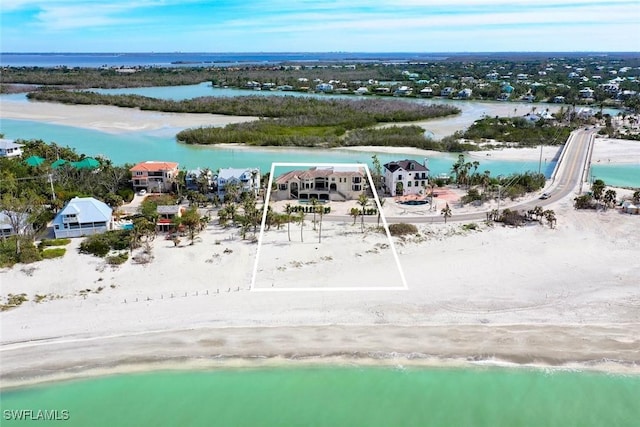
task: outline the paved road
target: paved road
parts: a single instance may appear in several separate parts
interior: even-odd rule
[[[590,145],[597,130],[589,130],[581,129],[571,133],[565,145],[552,179],[552,184],[544,191],[552,195],[545,201],[537,198],[515,205],[510,205],[509,209],[513,210],[526,211],[538,206],[544,207],[565,197],[576,190],[580,191],[583,178],[586,174],[587,158],[590,151]],[[405,222],[418,223],[433,223],[444,222],[443,216],[408,216],[386,217],[387,223]],[[456,214],[454,209],[452,217],[448,221],[474,221],[486,219],[486,211],[463,214]],[[331,221],[353,221],[351,216],[336,216],[330,215],[323,219]],[[367,223],[377,222],[377,216],[364,218]]]

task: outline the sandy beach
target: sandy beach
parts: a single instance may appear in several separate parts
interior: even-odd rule
[[[152,368],[156,363],[183,364],[258,358],[279,360],[335,357],[402,363],[506,363],[589,368],[638,372],[640,336],[640,265],[636,262],[640,242],[629,237],[637,230],[638,218],[611,210],[604,212],[575,211],[568,199],[556,203],[557,229],[537,224],[517,229],[481,226],[479,231],[464,230],[459,223],[419,225],[419,235],[392,239],[409,289],[375,290],[370,287],[402,286],[385,235],[369,230],[363,234],[358,223],[324,221],[325,240],[318,244],[309,218],[304,243],[299,241],[299,227],[292,225],[292,241],[288,242],[286,229],[278,230],[262,243],[257,283],[268,291],[249,291],[258,244],[240,238],[237,229],[223,229],[212,223],[192,247],[185,241],[178,247],[159,236],[153,243],[153,261],[145,266],[128,263],[114,269],[95,257],[77,253],[79,240],[72,241],[64,258],[1,270],[2,295],[26,293],[30,301],[1,315],[1,351],[3,384],[47,379],[52,375],[75,375],[86,370],[116,369],[120,365]],[[276,274],[276,284],[328,286],[336,282],[319,278],[332,275],[345,283],[366,286],[367,290],[288,292],[268,292]],[[43,302],[35,303],[35,295],[47,295]]]
[[[109,106],[93,105],[71,105],[55,103],[23,101],[18,101],[3,99],[0,110],[1,117],[9,119],[30,120],[102,131],[110,133],[123,133],[128,132],[183,129],[192,127],[207,126],[223,126],[229,124],[256,120],[256,117],[242,116],[231,116],[211,114],[170,113]]]
[[[596,138],[592,158],[592,164],[636,164],[640,165],[640,141],[604,138]]]

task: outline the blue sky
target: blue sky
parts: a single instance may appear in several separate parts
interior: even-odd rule
[[[533,0],[529,1],[511,0],[273,0],[269,1],[201,0],[0,0],[0,50],[6,52],[258,52],[334,51],[389,52],[584,51],[640,51],[640,0]]]

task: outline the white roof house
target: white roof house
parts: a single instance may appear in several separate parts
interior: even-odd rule
[[[92,197],[84,197],[86,198],[75,197],[69,201],[61,211],[59,211],[53,221],[54,233],[56,238],[78,237],[101,233],[111,229],[112,221],[112,209],[104,203]]]
[[[229,184],[237,184],[239,187],[241,192],[252,192],[257,195],[260,185],[261,174],[258,168],[247,168],[243,169],[239,168],[223,168],[218,171],[217,180],[218,196],[223,199],[225,192],[225,186]]]
[[[24,144],[16,144],[13,140],[1,138],[0,141],[0,157],[20,157],[23,153],[22,148]]]
[[[428,184],[429,170],[427,166],[427,160],[425,159],[423,165],[414,160],[408,159],[395,161],[384,164],[384,181],[386,192],[395,196],[399,196],[413,194],[420,194]]]
[[[9,211],[0,211],[0,236],[6,237],[15,234],[15,231],[12,225],[12,218],[17,222],[19,222],[18,226],[21,233],[25,232],[30,226],[28,219],[28,215],[26,214],[21,215],[17,213]]]

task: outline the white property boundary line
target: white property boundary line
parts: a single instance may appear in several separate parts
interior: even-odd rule
[[[272,163],[262,217],[258,241],[258,245],[250,287],[250,291],[255,292],[304,292],[327,291],[389,291],[408,290],[406,279],[396,250],[389,229],[385,216],[381,208],[380,202],[367,164],[359,163]],[[255,285],[258,269],[260,254],[265,227],[267,212],[271,194],[271,190],[274,177],[274,172],[276,167],[323,167],[346,168],[364,168],[370,185],[374,189],[373,194],[377,209],[380,214],[387,237],[401,278],[402,286],[386,287],[333,287],[311,288],[306,287],[300,288],[256,288]]]

